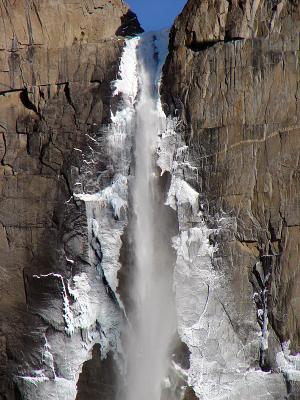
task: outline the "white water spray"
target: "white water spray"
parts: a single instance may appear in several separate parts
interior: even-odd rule
[[[167,33],[144,35],[140,40],[137,50],[139,94],[136,109],[135,156],[135,171],[133,187],[133,207],[136,220],[134,224],[134,254],[135,261],[133,283],[131,291],[134,307],[132,314],[132,325],[127,347],[127,383],[125,393],[125,400],[161,400],[163,384],[169,365],[168,358],[169,347],[175,330],[175,324],[172,287],[172,262],[169,237],[167,237],[168,223],[162,210],[164,206],[160,200],[159,185],[159,178],[156,173],[156,162],[155,158],[157,139],[165,121],[160,106],[158,88],[158,80],[161,64],[164,58],[162,49],[167,46]]]
[[[174,234],[172,217],[176,214],[165,203],[167,199],[166,186],[166,175],[161,178],[161,172],[168,171],[158,160],[157,147],[166,129],[166,118],[161,107],[159,92],[159,82],[162,66],[167,53],[168,31],[157,33],[150,33],[127,40],[121,61],[119,78],[115,83],[114,95],[122,97],[119,108],[112,116],[112,123],[108,128],[105,140],[107,144],[107,155],[111,180],[103,179],[103,183],[110,183],[95,194],[80,193],[76,196],[86,202],[91,259],[95,252],[101,252],[100,259],[96,260],[100,275],[105,278],[106,286],[112,294],[121,312],[111,317],[107,314],[98,319],[100,325],[106,327],[106,322],[110,323],[113,329],[105,330],[105,338],[101,338],[101,346],[103,357],[112,349],[118,362],[121,353],[125,360],[125,371],[124,382],[120,383],[119,400],[163,400],[170,384],[169,376],[171,343],[176,331],[176,324],[173,285],[173,267],[175,259],[171,245],[171,238]],[[118,273],[121,266],[119,260],[123,237],[128,222],[130,242],[133,242],[133,262],[129,273],[131,280],[129,289],[131,302],[128,308],[118,292]],[[122,314],[126,316],[128,327],[123,330],[123,340],[120,344],[122,326]],[[169,391],[167,396],[168,400],[174,400],[178,398]]]
[[[93,159],[82,160],[87,167],[78,187],[88,188],[87,193],[78,193],[76,197],[86,202],[90,251],[90,262],[99,272],[96,280],[93,267],[86,274],[75,275],[67,288],[74,301],[69,303],[64,291],[64,317],[68,333],[87,330],[86,348],[91,348],[95,341],[100,341],[102,358],[111,351],[122,370],[124,357],[126,362],[126,375],[117,400],[183,400],[186,385],[192,387],[196,397],[210,400],[231,399],[277,398],[277,388],[285,392],[282,376],[252,369],[252,351],[259,338],[255,337],[245,347],[232,327],[232,322],[224,305],[230,305],[231,298],[228,294],[226,275],[215,269],[211,261],[214,250],[209,239],[212,230],[207,227],[200,208],[199,194],[189,183],[198,180],[198,174],[188,147],[177,126],[177,119],[166,119],[161,109],[158,92],[158,82],[163,56],[158,47],[166,49],[167,38],[148,34],[141,38],[127,39],[121,62],[119,79],[115,83],[114,95],[120,96],[121,101],[106,135],[101,134],[92,139],[102,160],[103,149],[107,150],[107,168],[100,177],[98,191],[91,194],[89,165],[93,165]],[[124,297],[126,310],[124,313],[123,295],[119,293],[120,254],[126,229],[134,243],[135,273],[128,274],[132,280],[128,288],[135,306],[126,308],[127,292]],[[172,286],[174,283],[178,335],[190,352],[189,365],[176,358],[176,348],[170,361],[170,346],[175,326]],[[278,367],[294,376],[298,373],[290,368],[293,361],[285,350],[277,356]],[[52,384],[47,377],[25,378],[25,385],[37,387],[42,382]],[[178,231],[170,233],[168,217],[171,208],[176,215]],[[237,222],[222,217],[218,223],[225,228]],[[170,250],[170,236],[176,252],[175,263]],[[129,330],[124,329],[124,315],[129,317]],[[135,166],[132,160],[132,142],[135,141]],[[161,179],[157,176],[155,163],[164,174]],[[169,186],[168,195],[165,199],[163,193]],[[195,397],[188,388],[187,397]],[[101,330],[99,335],[95,328],[96,324]],[[171,178],[170,188],[166,177]],[[175,264],[174,277],[171,265]],[[52,385],[45,389],[52,390]]]

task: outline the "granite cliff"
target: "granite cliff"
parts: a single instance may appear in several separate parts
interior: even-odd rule
[[[157,164],[161,174],[161,201],[171,220],[175,261],[174,280],[179,341],[172,357],[173,369],[163,395],[163,399],[208,400],[300,399],[300,301],[299,297],[300,201],[300,93],[299,37],[300,25],[300,5],[298,0],[189,0],[170,31],[169,53],[164,67],[160,90],[162,105],[167,117],[157,150]],[[133,48],[128,47],[128,56],[123,51],[125,37],[142,31],[135,16],[121,0],[19,0],[0,0],[0,203],[0,400],[71,400],[116,399],[120,380],[117,362],[122,349],[122,327],[126,315],[122,303],[130,307],[130,260],[131,240],[126,227],[128,217],[123,208],[132,155],[132,137],[117,143],[111,131],[113,110],[117,133],[133,133],[137,76],[131,76]],[[126,111],[133,115],[130,123],[118,105],[126,88],[118,78],[121,54],[125,55],[123,74],[131,83]],[[118,149],[112,156],[111,145]],[[113,94],[113,80],[118,89]]]
[[[83,314],[82,307],[76,303],[76,288],[80,279],[85,282],[86,304],[91,303],[101,289],[101,282],[95,281],[96,271],[91,264],[88,256],[87,223],[85,205],[73,199],[74,185],[87,162],[97,129],[110,121],[111,95],[111,82],[117,78],[120,58],[124,42],[122,36],[142,31],[136,17],[121,0],[53,1],[0,1],[0,151],[1,155],[0,178],[1,195],[0,216],[1,279],[0,286],[0,393],[1,399],[60,399],[75,399],[78,376],[84,362],[91,358],[93,345],[99,341],[101,320],[93,315],[85,323],[75,321]],[[113,361],[108,357],[104,363],[97,359],[87,363],[80,378],[77,399],[93,399],[102,394],[105,398],[116,389],[110,387],[114,379],[110,372]],[[95,396],[95,386],[100,384],[88,374],[90,383],[85,385],[85,372],[95,368],[105,383]],[[97,163],[94,171],[102,171],[103,165]],[[99,348],[95,347],[93,353],[98,356]],[[107,372],[102,375],[103,363]],[[98,180],[96,172],[93,179]]]
[[[197,177],[187,175],[187,180],[199,191],[205,223],[212,230],[209,239],[214,249],[212,260],[214,271],[221,276],[222,283],[211,295],[215,313],[229,322],[229,327],[222,330],[222,336],[208,330],[203,350],[204,357],[211,363],[217,362],[220,368],[202,370],[205,375],[209,371],[216,376],[216,385],[231,370],[232,375],[225,382],[238,381],[233,367],[239,364],[240,352],[235,355],[233,365],[222,349],[225,339],[234,353],[235,347],[244,353],[244,361],[247,367],[271,372],[263,385],[268,386],[267,380],[275,376],[267,394],[259,389],[261,398],[284,399],[287,395],[277,376],[281,371],[287,381],[287,390],[291,399],[300,399],[298,358],[291,355],[299,352],[299,323],[300,319],[299,298],[300,191],[299,180],[300,125],[299,120],[299,84],[300,80],[299,47],[300,10],[298,1],[239,0],[190,0],[175,22],[170,35],[169,54],[163,71],[162,100],[167,115],[179,117],[185,143],[189,148],[187,159],[197,170]],[[226,399],[255,398],[255,389],[260,385],[257,381],[251,392],[244,392],[240,386],[229,389]],[[244,379],[251,385],[250,375],[243,374]],[[209,398],[223,398],[211,393]]]

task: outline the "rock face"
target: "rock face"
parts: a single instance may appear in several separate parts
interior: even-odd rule
[[[166,188],[166,203],[178,217],[178,233],[173,242],[177,257],[174,273],[179,334],[182,341],[182,361],[173,360],[183,375],[178,381],[189,383],[184,399],[237,400],[300,398],[300,332],[299,266],[300,230],[300,110],[300,85],[299,46],[300,6],[298,0],[190,0],[171,30],[170,45],[161,88],[163,106],[169,119],[158,148],[158,162]],[[99,201],[82,202],[79,195],[92,193],[113,179],[115,171],[109,158],[107,134],[111,108],[115,108],[111,84],[117,77],[124,36],[142,31],[136,17],[121,0],[35,0],[25,1],[0,0],[0,156],[0,400],[61,400],[116,399],[119,379],[115,356],[119,349],[119,327],[124,317],[115,286],[115,277],[99,270],[99,263],[117,266],[123,229],[120,206],[113,217],[110,207],[99,207]],[[101,200],[124,193],[124,182],[115,180],[109,193],[101,191]],[[107,250],[99,240],[99,232],[106,237]],[[128,289],[125,284],[118,290],[122,298]],[[124,240],[121,257],[128,259]],[[94,226],[97,215],[103,222],[103,226]]]
[[[299,91],[300,85],[299,44],[300,6],[298,1],[244,0],[190,0],[172,28],[170,38],[170,52],[165,65],[161,92],[165,111],[169,115],[179,117],[185,142],[189,147],[188,161],[197,171],[197,177],[186,179],[200,194],[202,211],[206,225],[211,231],[209,240],[214,249],[212,258],[213,270],[223,283],[212,293],[214,308],[210,317],[213,325],[213,315],[218,315],[232,326],[225,330],[232,353],[244,351],[242,371],[272,371],[257,380],[244,372],[242,378],[257,387],[269,386],[268,393],[260,392],[264,399],[298,398],[299,365],[290,352],[300,352],[299,324],[300,320],[299,277],[300,214],[299,156],[300,152],[300,100]],[[230,372],[230,366],[239,365],[240,355],[236,354],[233,363],[220,347],[224,343],[209,330],[202,356],[210,363],[217,361],[219,366],[217,386],[226,381],[230,390],[225,393],[210,392],[210,398],[251,399],[257,395],[241,390],[237,370]],[[280,380],[281,370],[288,382],[288,396]],[[235,381],[238,393],[229,385]]]
[[[1,277],[0,282],[0,399],[76,399],[76,384],[83,363],[92,356],[92,348],[101,335],[101,323],[96,312],[85,312],[90,303],[100,310],[101,305],[94,301],[105,284],[99,280],[88,248],[87,225],[85,205],[73,199],[74,185],[91,156],[94,134],[100,135],[98,127],[110,121],[111,83],[117,76],[120,56],[123,46],[122,36],[142,31],[136,17],[121,0],[29,1],[0,1],[0,151],[1,155],[0,178],[1,203],[0,218]],[[92,398],[93,383],[89,389],[80,387],[79,400]],[[106,166],[104,161],[94,166],[95,171],[104,171]],[[111,315],[117,307],[107,293]],[[80,304],[80,288],[84,288],[85,302]],[[83,383],[87,378],[88,364],[84,369]],[[97,182],[97,172],[92,177]]]

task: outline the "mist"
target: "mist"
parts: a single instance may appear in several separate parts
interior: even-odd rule
[[[166,190],[162,191],[161,179],[160,172],[156,165],[157,155],[156,151],[158,138],[165,122],[165,118],[161,110],[159,98],[159,83],[160,71],[167,45],[168,34],[146,34],[141,37],[136,48],[136,70],[138,85],[138,94],[135,109],[134,154],[133,169],[131,189],[132,195],[133,220],[130,234],[133,239],[133,263],[131,270],[131,278],[130,291],[132,306],[128,313],[129,322],[124,347],[126,369],[124,387],[121,391],[122,400],[161,400],[163,391],[169,384],[168,371],[170,367],[170,358],[171,346],[176,330],[176,323],[173,288],[173,269],[174,257],[171,245],[171,239],[173,226],[168,207],[164,205]]]

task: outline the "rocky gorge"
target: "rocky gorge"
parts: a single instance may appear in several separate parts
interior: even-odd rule
[[[300,73],[299,58],[300,3],[296,0],[189,0],[170,31],[168,53],[162,71],[158,112],[161,125],[155,152],[164,213],[168,215],[168,246],[173,248],[173,282],[177,324],[177,335],[161,396],[163,400],[209,400],[300,399],[299,267],[300,217],[299,155],[300,151],[299,93]],[[136,44],[128,39],[143,32],[137,18],[121,0],[27,1],[1,0],[0,95],[1,206],[0,211],[0,399],[120,400],[124,346],[124,328],[132,302],[132,242],[130,227],[134,222],[130,191],[132,182],[135,112],[139,90],[132,63]],[[159,58],[157,35],[153,34],[154,58]],[[126,86],[122,77],[132,84]]]

